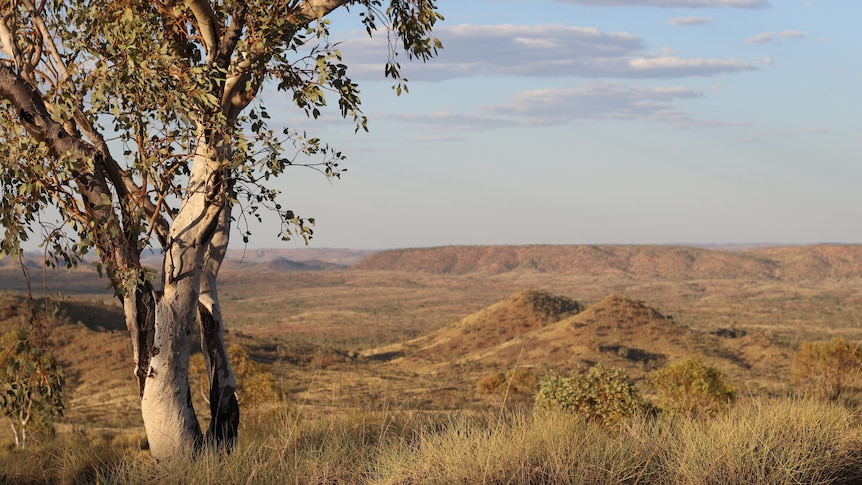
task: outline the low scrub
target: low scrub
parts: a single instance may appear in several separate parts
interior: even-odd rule
[[[695,357],[691,357],[652,372],[648,379],[649,384],[658,391],[660,406],[663,411],[689,418],[704,416],[713,416],[728,410],[735,400],[735,391],[733,387],[725,382],[723,374],[716,368],[705,364]]]
[[[477,390],[480,394],[491,395],[506,398],[512,397],[516,398],[533,397],[536,392],[538,384],[538,379],[535,373],[531,369],[517,368],[504,373],[500,372],[491,372],[485,375],[477,384]]]
[[[566,376],[552,374],[541,380],[535,400],[537,410],[554,409],[566,411],[581,415],[604,426],[613,425],[623,420],[646,412],[651,408],[643,399],[635,386],[624,370],[604,367],[600,363],[596,365],[583,374],[576,373]]]
[[[793,360],[792,375],[794,383],[798,384],[810,395],[829,401],[836,401],[840,399],[850,385],[855,382],[862,370],[862,349],[859,344],[850,342],[842,338],[835,338],[828,342],[817,342],[805,341]]]

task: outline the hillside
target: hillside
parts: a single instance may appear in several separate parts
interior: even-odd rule
[[[471,367],[508,369],[516,366],[534,368],[539,372],[585,370],[596,363],[624,368],[635,381],[643,379],[648,372],[672,362],[694,355],[719,368],[734,380],[750,389],[779,387],[788,374],[792,351],[763,333],[751,335],[727,331],[714,334],[697,331],[678,323],[642,302],[619,295],[611,295],[579,312],[580,305],[571,300],[542,293],[520,292],[427,336],[368,352],[370,358],[390,359],[393,366],[415,369],[427,364],[436,368],[474,363]],[[567,311],[538,311],[541,305],[529,304],[530,299],[570,303]]]
[[[120,428],[141,425],[141,419],[138,410],[137,384],[134,379],[130,355],[131,346],[119,305],[107,305],[100,302],[81,300],[67,300],[60,303],[58,316],[47,323],[48,342],[46,347],[56,356],[66,373],[66,385],[64,391],[66,402],[65,416],[60,422],[68,426],[82,426],[96,422],[100,425]],[[27,302],[23,297],[0,293],[0,334],[13,329],[29,329]]]
[[[755,247],[750,249],[729,251],[690,247],[634,245],[576,246],[529,245],[525,246],[454,246],[431,248],[388,250],[372,254],[352,267],[357,270],[377,270],[442,274],[467,274],[474,273],[497,274],[516,271],[526,271],[557,274],[611,275],[672,280],[703,279],[789,279],[798,280],[828,278],[850,278],[862,275],[862,245],[826,245],[775,247]]]
[[[609,366],[626,368],[633,379],[641,379],[649,371],[690,356],[698,356],[739,381],[745,381],[750,387],[754,375],[781,380],[790,363],[791,351],[770,339],[766,334],[745,335],[722,332],[718,335],[694,330],[663,315],[647,304],[618,295],[610,295],[581,313],[471,357],[479,361],[514,362],[519,359],[521,365],[568,370],[574,369],[583,370],[599,362]]]

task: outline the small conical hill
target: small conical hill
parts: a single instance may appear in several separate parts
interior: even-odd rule
[[[494,347],[552,323],[571,316],[581,311],[582,307],[578,302],[567,298],[533,290],[525,290],[514,294],[494,304],[451,325],[442,328],[428,335],[410,341],[400,346],[373,351],[371,354],[401,352],[435,361],[440,361],[457,359],[475,352]]]
[[[618,295],[611,295],[578,314],[526,335],[521,339],[504,344],[472,357],[483,361],[512,362],[519,361],[523,364],[547,368],[576,369],[585,368],[597,362],[624,368],[634,367],[648,370],[665,364],[670,360],[687,355],[699,347],[698,339],[701,335],[663,315],[641,302]]]

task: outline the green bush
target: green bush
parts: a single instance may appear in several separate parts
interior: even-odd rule
[[[699,358],[691,357],[652,372],[648,379],[649,384],[659,392],[660,406],[664,411],[690,418],[701,416],[714,416],[729,409],[735,399],[735,391],[733,387],[725,382],[723,374],[717,368],[703,364]]]
[[[858,376],[862,368],[862,351],[858,344],[849,342],[842,338],[835,338],[828,342],[817,342],[805,341],[794,359],[792,370],[792,380],[813,395],[827,401],[837,401],[842,395],[846,389]]]
[[[581,374],[574,373],[567,377],[556,374],[549,375],[540,382],[535,401],[537,409],[555,408],[579,414],[596,421],[602,425],[612,425],[626,418],[648,411],[650,407],[644,400],[624,370],[604,367],[599,363],[585,373]]]

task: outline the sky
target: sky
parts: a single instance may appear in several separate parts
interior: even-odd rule
[[[862,74],[862,2],[841,0],[442,0],[437,3],[445,19],[434,29],[445,48],[428,64],[401,62],[410,92],[397,97],[382,71],[387,52],[385,34],[368,39],[354,11],[331,16],[334,40],[338,41],[350,74],[359,83],[370,132],[354,133],[354,126],[330,113],[310,121],[277,92],[263,98],[276,124],[308,131],[347,154],[343,178],[332,181],[310,170],[288,171],[278,183],[285,206],[316,220],[311,247],[370,249],[487,244],[603,244],[862,243],[862,132],[862,97],[858,95]],[[250,248],[286,248],[302,246],[300,242],[282,243],[268,218],[263,225],[253,224]]]

